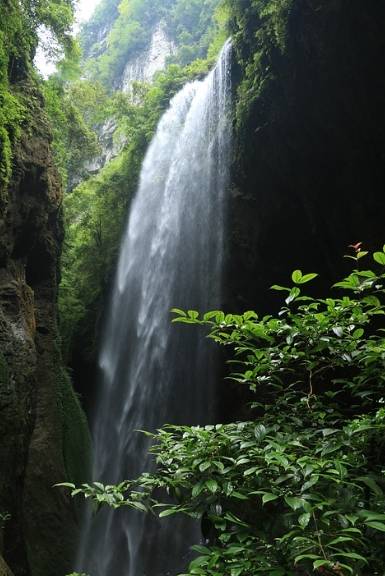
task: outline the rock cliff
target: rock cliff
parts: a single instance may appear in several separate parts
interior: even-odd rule
[[[81,475],[81,463],[87,461],[87,429],[80,407],[62,367],[59,348],[56,310],[59,259],[62,239],[61,209],[62,191],[57,172],[53,164],[50,147],[50,132],[43,110],[43,102],[37,90],[24,73],[13,86],[13,90],[22,94],[28,107],[22,135],[13,149],[13,168],[11,182],[3,193],[0,220],[0,511],[0,551],[15,576],[64,576],[70,569],[77,533],[77,519],[73,504],[67,495],[52,485]],[[72,441],[71,434],[76,434],[77,442]]]
[[[165,68],[168,57],[175,53],[176,48],[174,43],[168,36],[166,32],[164,23],[160,22],[154,27],[151,37],[151,40],[149,45],[141,54],[135,55],[127,62],[122,76],[121,85],[122,92],[130,93],[132,90],[132,84],[138,81],[151,82],[155,74]]]
[[[163,22],[159,21],[153,28],[149,42],[140,52],[135,52],[128,59],[125,65],[122,75],[115,82],[115,90],[119,90],[129,95],[131,99],[136,100],[132,90],[135,82],[146,82],[150,83],[154,78],[155,74],[165,69],[168,57],[174,54],[176,49],[174,42],[168,36]],[[99,142],[101,149],[100,154],[85,165],[85,172],[91,174],[96,174],[100,170],[112,159],[120,153],[127,141],[122,135],[117,139],[113,137],[117,127],[115,120],[110,119],[97,128]],[[79,179],[70,180],[70,189],[74,188],[79,183]]]
[[[367,248],[381,247],[385,240],[384,218],[385,214],[385,118],[384,114],[385,80],[382,72],[385,55],[385,4],[377,2],[301,0],[272,3],[268,11],[262,4],[235,0],[233,28],[238,66],[233,78],[237,87],[236,134],[232,203],[230,212],[229,307],[241,309],[253,307],[260,311],[273,310],[280,296],[268,290],[272,283],[287,285],[290,281],[289,273],[296,268],[320,272],[323,285],[327,287],[343,272],[350,269],[349,261],[342,259],[350,244],[361,240]]]

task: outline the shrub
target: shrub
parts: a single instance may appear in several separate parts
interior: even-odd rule
[[[351,256],[357,266],[350,275],[333,286],[344,294],[315,298],[304,293],[304,286],[318,275],[293,271],[291,287],[272,286],[274,290],[285,295],[285,301],[278,315],[259,318],[253,310],[239,315],[213,311],[200,316],[198,312],[174,309],[174,322],[204,325],[209,328],[209,337],[232,351],[233,380],[255,392],[254,417],[248,421],[202,427],[166,426],[155,435],[152,450],[157,462],[157,471],[114,486],[84,484],[79,488],[69,485],[73,495],[81,493],[95,502],[115,507],[125,506],[145,511],[160,511],[159,517],[180,513],[205,521],[210,526],[209,537],[203,544],[194,547],[198,555],[190,564],[187,574],[211,576],[293,576],[298,574],[361,575],[382,574],[385,563],[384,450],[385,411],[383,407],[385,346],[383,317],[385,313],[385,251],[373,253],[380,270],[363,269],[362,263],[368,254],[355,245]],[[164,503],[158,496],[163,493]]]

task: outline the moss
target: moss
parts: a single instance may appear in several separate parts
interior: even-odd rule
[[[17,96],[12,93],[7,83],[0,80],[0,190],[5,188],[10,179],[12,171],[12,152],[13,146],[20,134],[20,129],[22,121],[24,117],[24,108]],[[1,46],[0,48],[0,61],[2,55]]]
[[[91,441],[87,421],[77,396],[73,389],[70,377],[67,371],[61,367],[58,377],[59,401],[61,406],[63,426],[63,455],[68,481],[79,484],[89,480],[91,459]]]
[[[250,111],[254,106],[257,100],[261,100],[260,108],[263,112],[265,97],[268,97],[271,88],[271,84],[275,79],[273,71],[284,62],[290,46],[289,26],[294,4],[294,0],[249,0],[245,10],[245,1],[237,0],[232,5],[231,12],[232,16],[231,25],[236,47],[237,57],[241,70],[241,80],[238,85],[236,103],[236,127],[240,132],[248,122]]]
[[[8,365],[3,354],[0,351],[0,388],[1,388],[7,385],[9,381]]]

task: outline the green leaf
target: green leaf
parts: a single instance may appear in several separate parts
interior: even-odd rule
[[[294,270],[292,273],[291,277],[292,281],[296,284],[300,283],[302,278],[302,274],[301,270]]]
[[[178,308],[173,308],[172,307],[171,312],[176,314],[180,316],[186,317],[187,315],[185,311]]]
[[[270,287],[272,290],[281,291],[286,291],[290,292],[291,289],[289,288],[278,285],[273,285]]]
[[[205,555],[195,558],[190,564],[190,569],[195,566],[200,566],[202,565],[207,564],[208,561],[210,557],[211,556]]]
[[[254,430],[254,434],[257,441],[260,442],[263,440],[267,433],[266,427],[262,424],[258,424],[255,428]]]
[[[271,493],[265,493],[262,498],[262,503],[264,504],[271,501],[278,499],[279,497],[278,495]]]
[[[364,523],[369,527],[382,532],[385,532],[385,524],[381,522],[377,521],[372,521],[368,522],[368,521]]]
[[[373,255],[373,259],[378,263],[381,265],[385,265],[385,256],[384,252],[375,252]]]
[[[231,496],[232,497],[234,497],[240,500],[247,500],[249,499],[248,496],[245,495],[237,491],[232,491]]]
[[[346,570],[351,574],[355,573],[354,572],[351,566],[344,564],[339,562],[338,565],[341,570],[342,568]]]
[[[295,564],[304,559],[308,559],[312,560],[321,558],[318,556],[320,555],[310,554],[300,554],[294,558],[294,562]]]
[[[202,482],[198,482],[200,483],[195,484],[192,490],[192,496],[195,497],[199,495],[202,492],[204,485]]]
[[[193,545],[191,548],[195,551],[203,555],[208,555],[211,553],[209,549],[207,547],[200,545]]]
[[[368,476],[364,477],[360,477],[356,480],[358,480],[362,482],[367,486],[378,496],[383,496],[383,492],[382,490],[372,477]]]
[[[231,545],[226,551],[229,555],[242,553],[245,550],[243,546],[233,545]]]
[[[245,321],[252,320],[257,320],[258,318],[258,316],[255,311],[249,310],[250,311],[246,311],[243,315],[243,317]]]
[[[352,335],[353,339],[358,339],[362,337],[364,333],[364,329],[360,328],[359,328],[355,330]]]
[[[299,515],[298,521],[299,525],[303,528],[306,528],[310,521],[311,516],[310,513],[305,513],[300,516]]]
[[[146,507],[143,503],[134,501],[129,503],[129,506],[144,512],[146,512],[148,511]],[[162,516],[168,515],[170,515],[166,513],[171,511],[168,510],[163,512],[158,516]],[[175,513],[173,510],[171,513]]]
[[[285,299],[286,304],[289,304],[297,298],[300,294],[300,289],[297,287],[293,287],[290,292],[289,296]]]
[[[379,513],[367,510],[361,510],[359,513],[360,516],[365,518],[367,520],[385,520],[385,514],[383,513]]]
[[[248,476],[252,474],[257,470],[259,469],[257,467],[253,467],[248,469],[243,473],[244,476]]]
[[[199,312],[194,310],[188,310],[187,313],[188,317],[194,320],[197,320],[199,317]]]
[[[365,296],[367,297],[363,298],[363,302],[364,302],[372,306],[378,307],[381,306],[381,302],[380,302],[379,298],[373,295],[369,295],[371,296]]]
[[[291,508],[295,511],[296,510],[303,507],[306,502],[305,500],[297,497],[290,497],[286,496],[285,499],[285,501],[288,505]]]
[[[346,536],[339,536],[328,543],[327,546],[331,546],[336,544],[350,541],[354,541],[354,539],[350,537]]]
[[[319,567],[326,566],[331,567],[332,565],[332,563],[328,560],[324,559],[320,559],[313,562],[313,565],[314,569],[318,569]]]
[[[209,490],[213,493],[215,493],[218,489],[218,484],[215,479],[210,479],[206,481],[205,484]]]
[[[365,557],[361,556],[361,555],[354,552],[347,552],[343,551],[343,552],[334,553],[333,556],[338,557],[342,556],[343,557],[347,558],[354,559],[364,562],[366,564],[368,564],[368,562]]]
[[[307,283],[308,282],[317,277],[319,275],[316,273],[309,273],[304,275],[303,275],[299,282],[301,284]]]
[[[212,311],[206,312],[203,316],[203,320],[206,321],[204,322],[209,321],[213,319],[216,319],[218,315],[219,311],[217,310]]]

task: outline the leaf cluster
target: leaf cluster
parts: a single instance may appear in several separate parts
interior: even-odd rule
[[[205,544],[193,547],[198,555],[190,564],[188,574],[207,576],[249,576],[253,575],[288,576],[317,574],[365,576],[382,573],[385,560],[385,504],[384,447],[385,411],[383,407],[385,346],[383,317],[385,313],[385,273],[381,270],[357,269],[333,287],[344,295],[315,298],[304,293],[304,286],[318,275],[297,270],[292,273],[292,287],[273,286],[274,291],[284,294],[285,301],[278,315],[260,318],[253,310],[239,315],[215,311],[201,315],[196,311],[173,310],[175,322],[208,326],[210,338],[232,351],[233,380],[255,392],[254,418],[248,421],[199,427],[166,426],[153,436],[152,452],[157,462],[157,470],[116,486],[104,486],[99,483],[70,487],[73,495],[82,494],[99,504],[106,503],[114,508],[125,506],[165,516],[181,513],[203,521],[211,527]],[[372,256],[378,264],[383,250]]]

